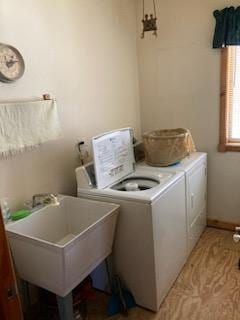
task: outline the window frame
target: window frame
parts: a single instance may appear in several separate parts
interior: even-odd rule
[[[230,48],[226,47],[228,48],[222,48],[221,51],[221,66],[220,89],[220,117],[219,140],[218,151],[221,152],[231,151],[240,152],[240,141],[236,141],[236,142],[229,140],[228,139],[227,134],[228,112],[231,105],[231,101],[229,101],[228,91],[229,89],[228,85],[231,81],[228,81],[230,64],[229,62],[230,54],[231,56]]]

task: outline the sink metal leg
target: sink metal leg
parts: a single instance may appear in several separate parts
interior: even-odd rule
[[[73,306],[72,293],[71,291],[67,296],[63,297],[61,297],[57,295],[57,300],[59,315],[61,320],[74,320]]]
[[[29,287],[29,283],[26,281],[22,279],[20,281],[20,288],[22,295],[23,309],[25,313],[28,313],[30,309],[31,303],[30,298]]]

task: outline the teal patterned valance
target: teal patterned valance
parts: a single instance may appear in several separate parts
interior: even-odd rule
[[[216,10],[213,13],[213,14],[216,20],[215,33],[214,32],[213,44],[213,48],[221,48],[234,45],[240,45],[240,7],[234,8],[235,7],[231,7],[220,10],[222,11]]]

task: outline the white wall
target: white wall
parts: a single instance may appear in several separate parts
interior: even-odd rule
[[[199,151],[207,151],[209,156],[208,186],[209,190],[208,197],[209,206],[208,211],[209,217],[231,222],[240,222],[240,153],[217,153],[219,125],[219,88],[220,66],[220,50],[212,49],[212,40],[215,22],[212,12],[216,9],[220,9],[232,5],[238,6],[240,1],[214,0],[207,0],[197,1],[185,0],[181,1],[177,0],[168,1],[157,0],[158,22],[158,39],[154,38],[151,34],[147,34],[145,39],[138,42],[139,50],[141,109],[143,131],[159,128],[188,127],[191,131]],[[138,7],[139,35],[141,24],[141,2],[137,1]],[[146,1],[149,9],[152,2],[151,0]]]
[[[194,139],[199,150],[207,151],[209,155],[209,217],[240,223],[240,198],[239,194],[240,176],[240,153],[218,153],[219,93],[220,58],[219,50],[210,49],[215,22],[211,12],[217,8],[221,9],[230,4],[227,0],[180,1],[176,0],[169,1],[157,0],[159,32],[157,40],[149,33],[144,40],[140,40],[142,1],[122,0],[1,0],[0,41],[16,46],[23,54],[26,64],[26,71],[22,79],[13,84],[0,84],[0,100],[39,97],[43,93],[49,93],[58,99],[60,117],[63,126],[64,140],[47,143],[38,149],[9,159],[0,159],[0,197],[7,196],[13,199],[14,207],[18,207],[33,194],[38,192],[75,193],[75,181],[74,170],[79,163],[75,145],[78,139],[84,138],[88,141],[91,136],[115,128],[126,126],[133,126],[138,137],[140,133],[139,102],[136,39],[136,16],[135,3],[138,7],[137,30],[139,56],[142,132],[150,129],[185,126],[191,129]],[[147,9],[151,6],[152,0],[145,0]],[[231,5],[238,5],[239,1],[231,1]]]
[[[0,159],[0,197],[7,196],[11,198],[14,208],[20,207],[23,201],[30,198],[34,193],[47,192],[74,194],[76,190],[74,169],[80,164],[75,147],[77,140],[83,138],[87,140],[96,134],[119,127],[132,126],[138,137],[140,130],[140,123],[136,39],[136,13],[135,2],[130,0],[22,0],[1,0],[0,42],[12,45],[19,49],[25,59],[26,69],[24,76],[18,82],[11,84],[0,83],[0,100],[21,99],[39,97],[44,93],[48,93],[57,98],[64,139],[60,141],[50,142],[35,150],[24,154],[6,159]]]

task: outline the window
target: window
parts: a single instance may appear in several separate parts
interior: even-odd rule
[[[240,151],[240,46],[231,46],[230,47],[222,49],[221,64],[221,95],[220,99],[221,103],[220,116],[220,136],[219,151],[223,152],[226,151]]]

